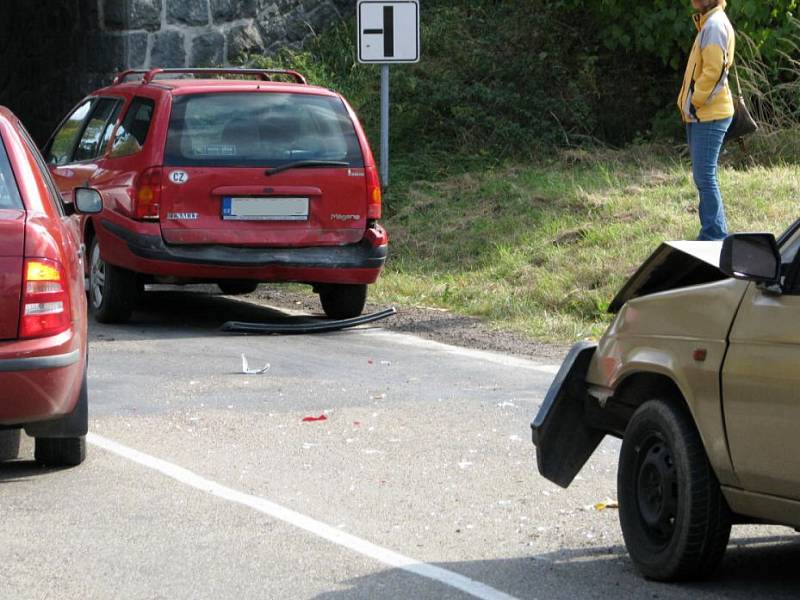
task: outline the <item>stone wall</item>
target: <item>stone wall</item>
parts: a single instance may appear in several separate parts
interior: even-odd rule
[[[105,68],[104,60],[112,60],[117,67],[127,66],[137,68],[229,65],[244,53],[273,53],[283,47],[299,48],[310,36],[355,11],[355,0],[99,0],[100,29],[110,52],[104,54],[98,67]]]
[[[273,53],[282,47],[299,48],[311,36],[340,19],[354,15],[356,0],[46,0],[0,0],[0,105],[7,105],[18,115],[41,144],[72,105],[94,89],[109,83],[115,73],[127,68],[206,66],[229,65],[244,53]]]

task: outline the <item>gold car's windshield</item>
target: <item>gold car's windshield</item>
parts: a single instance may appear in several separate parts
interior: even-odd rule
[[[800,219],[797,219],[778,239],[778,244],[781,249],[782,263],[789,264],[793,262],[800,247]]]

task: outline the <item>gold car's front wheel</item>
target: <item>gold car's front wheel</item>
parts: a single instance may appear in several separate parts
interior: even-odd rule
[[[618,482],[621,526],[627,549],[635,565],[646,577],[664,581],[693,579],[707,575],[718,565],[726,549],[731,527],[730,513],[691,416],[681,402],[672,399],[646,401],[636,412],[625,430],[620,456]]]

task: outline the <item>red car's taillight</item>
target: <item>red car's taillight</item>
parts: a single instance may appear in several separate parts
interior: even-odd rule
[[[143,172],[139,177],[135,191],[134,214],[134,218],[144,220],[158,220],[162,190],[162,169],[159,167],[152,167]]]
[[[66,287],[66,280],[62,266],[55,261],[41,258],[26,259],[24,269],[24,283],[19,334],[21,338],[34,338],[58,334],[68,329],[71,325],[69,296]]]
[[[381,184],[376,166],[370,166],[365,169],[366,174],[367,192],[367,219],[380,219],[382,208],[382,195]]]

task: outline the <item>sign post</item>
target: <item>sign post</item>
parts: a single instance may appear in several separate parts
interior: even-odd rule
[[[420,35],[419,0],[397,0],[393,1],[371,0],[359,0],[357,5],[358,41],[358,59],[360,63],[381,64],[381,121],[380,172],[383,185],[389,186],[389,66],[393,63],[417,63],[420,58]]]

